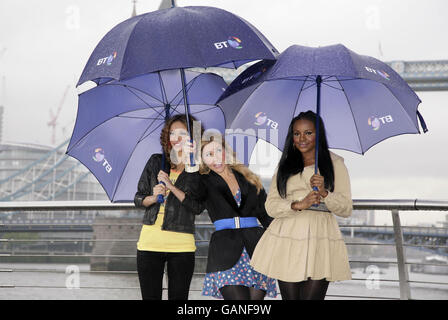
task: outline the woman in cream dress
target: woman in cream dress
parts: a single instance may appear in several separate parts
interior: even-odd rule
[[[324,125],[320,118],[319,161],[319,173],[314,175],[316,113],[310,111],[301,113],[291,121],[282,156],[275,174],[272,180],[265,206],[268,214],[274,219],[258,243],[250,263],[256,271],[278,280],[279,288],[283,299],[324,299],[330,281],[351,280],[351,274],[346,247],[335,216],[346,217],[350,216],[352,211],[352,203],[349,176],[342,157],[336,155],[328,150]],[[309,210],[312,205],[323,202],[330,212],[324,211]],[[313,187],[317,187],[319,191],[313,191]]]

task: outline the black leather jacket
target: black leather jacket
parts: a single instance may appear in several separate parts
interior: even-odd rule
[[[241,191],[241,203],[239,208],[226,182],[217,174],[212,171],[208,174],[200,175],[200,187],[195,190],[195,194],[183,200],[184,205],[191,208],[194,211],[200,211],[206,208],[212,222],[222,219],[238,217],[256,217],[263,227],[256,227],[236,229],[226,229],[214,232],[210,239],[206,271],[206,273],[227,270],[234,266],[240,257],[244,247],[251,258],[259,239],[263,234],[265,229],[269,226],[273,218],[268,215],[265,209],[266,193],[263,188],[258,194],[255,186],[248,181],[242,174],[237,171],[232,169]]]
[[[157,176],[162,167],[161,164],[162,158],[162,154],[153,154],[148,161],[141,175],[138,185],[138,190],[134,198],[135,206],[139,208],[145,208],[145,213],[143,219],[143,224],[152,225],[155,223],[160,206],[158,202],[146,208],[142,204],[145,197],[153,194],[153,187],[158,184]],[[194,234],[195,230],[194,222],[195,220],[195,214],[200,214],[202,211],[192,209],[183,205],[175,195],[170,192],[166,200],[165,206],[164,221],[162,226],[162,230],[189,233]],[[198,172],[190,173],[183,171],[177,179],[174,185],[185,193],[187,200],[191,193],[197,193],[194,189],[198,187],[200,177]],[[165,166],[165,170],[169,175],[170,167],[167,161]]]

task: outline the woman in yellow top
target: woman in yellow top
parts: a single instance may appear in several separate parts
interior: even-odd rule
[[[316,113],[309,111],[301,113],[291,121],[286,139],[283,153],[276,172],[272,180],[265,205],[267,213],[274,219],[258,243],[253,255],[251,263],[255,270],[278,280],[279,288],[283,299],[324,299],[330,281],[351,280],[351,274],[346,247],[334,215],[349,217],[352,211],[352,202],[349,176],[342,158],[329,151],[323,121],[319,117],[321,132],[320,139],[317,146],[315,139],[315,127]],[[314,174],[315,147],[319,147],[318,174]],[[320,203],[324,202],[329,211],[314,211],[311,207]],[[319,191],[313,191],[313,187],[317,187]]]
[[[142,228],[137,245],[137,268],[143,300],[160,300],[162,296],[162,283],[165,264],[167,264],[168,282],[168,300],[188,300],[189,289],[193,273],[195,261],[195,252],[194,225],[195,215],[201,212],[195,212],[183,205],[183,200],[191,194],[198,185],[199,172],[191,173],[186,172],[183,150],[185,145],[191,149],[190,144],[186,144],[188,138],[186,116],[182,114],[174,116],[167,120],[161,134],[160,140],[166,160],[164,172],[162,168],[162,154],[153,154],[148,161],[142,173],[134,200],[136,207],[145,208]],[[159,195],[164,196],[164,202],[159,204],[157,200]],[[194,117],[190,116],[190,127],[193,128]]]

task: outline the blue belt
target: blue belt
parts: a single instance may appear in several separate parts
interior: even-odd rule
[[[259,225],[256,217],[235,217],[233,218],[221,219],[214,222],[215,227],[217,231],[225,229],[231,229],[248,228],[260,226]]]

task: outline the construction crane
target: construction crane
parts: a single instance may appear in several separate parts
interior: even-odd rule
[[[47,127],[48,126],[52,128],[52,134],[51,141],[52,145],[55,145],[56,141],[56,126],[58,125],[57,120],[59,116],[64,102],[67,95],[69,88],[70,90],[70,85],[67,85],[61,100],[55,113],[52,108],[51,110],[50,108],[50,119],[47,123]]]

